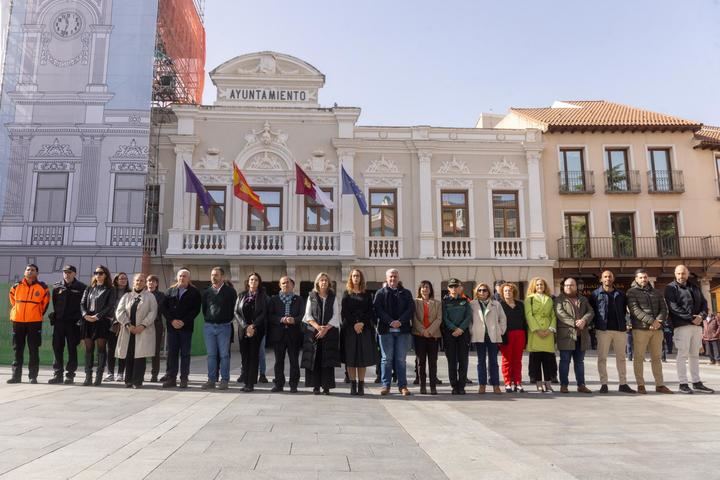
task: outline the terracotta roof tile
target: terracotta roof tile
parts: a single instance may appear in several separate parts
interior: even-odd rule
[[[512,112],[545,125],[547,131],[566,131],[583,129],[594,130],[696,130],[701,127],[701,123],[621,104],[600,100],[594,101],[571,101],[557,102],[553,107],[537,108],[511,108]]]
[[[716,126],[703,126],[700,130],[695,133],[695,138],[701,143],[696,147],[701,148],[705,148],[720,149],[720,127]]]

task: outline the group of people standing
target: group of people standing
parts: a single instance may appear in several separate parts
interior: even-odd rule
[[[142,388],[148,358],[152,358],[151,382],[162,381],[163,388],[187,388],[194,320],[202,310],[204,321],[203,334],[207,351],[207,379],[202,389],[229,389],[231,344],[237,339],[241,358],[241,390],[251,393],[257,383],[261,351],[266,342],[275,352],[273,393],[283,391],[287,382],[291,393],[297,392],[303,367],[306,385],[316,394],[328,394],[335,386],[335,368],[345,365],[352,395],[364,395],[366,369],[379,363],[380,395],[389,395],[394,378],[400,395],[409,396],[406,367],[407,352],[414,346],[420,394],[437,394],[437,361],[441,342],[448,362],[448,375],[453,394],[465,395],[470,349],[477,351],[478,393],[501,393],[498,354],[501,358],[505,392],[524,392],[522,377],[522,352],[529,351],[529,380],[542,392],[553,392],[552,381],[559,374],[560,392],[569,393],[569,369],[572,362],[578,393],[592,393],[585,383],[584,356],[590,344],[590,328],[595,327],[598,345],[598,368],[602,393],[608,393],[607,359],[611,347],[615,351],[620,393],[646,393],[642,362],[649,348],[656,392],[673,393],[664,383],[661,363],[663,328],[669,324],[674,330],[680,393],[712,392],[699,378],[699,353],[703,336],[703,321],[709,322],[707,302],[683,265],[676,266],[674,279],[662,293],[651,286],[646,270],[636,270],[634,282],[626,293],[615,289],[613,272],[602,272],[600,287],[587,298],[579,293],[575,278],[563,279],[562,293],[554,298],[545,279],[532,278],[524,302],[515,283],[495,282],[495,289],[482,281],[475,286],[471,298],[465,295],[461,280],[450,278],[447,296],[437,301],[431,281],[421,280],[415,296],[401,284],[398,270],[388,269],[383,287],[372,296],[360,269],[352,269],[340,295],[335,292],[328,273],[318,274],[307,300],[294,293],[294,279],[282,276],[278,295],[267,296],[258,273],[249,274],[240,293],[227,281],[222,266],[210,271],[210,286],[201,292],[192,284],[190,270],[178,270],[175,283],[164,293],[158,290],[158,277],[135,274],[131,286],[124,272],[113,277],[105,266],[96,267],[89,287],[76,280],[77,269],[71,265],[63,267],[63,279],[50,289],[37,279],[37,266],[30,264],[25,269],[24,279],[10,289],[15,357],[10,383],[20,383],[25,343],[30,349],[29,379],[37,384],[40,336],[43,316],[52,299],[54,374],[49,383],[73,384],[78,362],[76,348],[82,339],[85,349],[85,385],[101,385],[106,365],[109,379],[122,378],[127,387]],[[629,387],[625,364],[625,336],[632,329],[637,391]],[[165,376],[158,380],[163,333],[167,331],[167,367]],[[68,363],[63,367],[63,349],[68,349]],[[285,376],[285,358],[289,363],[289,378]],[[690,383],[685,364],[690,363]]]

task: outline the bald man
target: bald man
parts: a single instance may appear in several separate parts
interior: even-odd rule
[[[685,265],[679,265],[674,269],[675,280],[665,287],[664,296],[667,304],[669,322],[674,330],[674,342],[677,349],[676,365],[680,392],[690,394],[694,392],[709,393],[714,393],[714,390],[704,386],[700,379],[699,368],[699,355],[702,339],[702,322],[708,312],[708,304],[701,291],[695,284],[688,281],[690,272]],[[688,384],[687,368],[685,364],[689,364],[692,388]]]

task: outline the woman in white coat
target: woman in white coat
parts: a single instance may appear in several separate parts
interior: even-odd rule
[[[470,304],[472,312],[471,341],[476,350],[478,361],[477,367],[479,388],[477,393],[481,394],[485,393],[488,382],[488,375],[494,393],[501,394],[499,376],[498,359],[499,346],[502,342],[502,336],[505,332],[507,325],[506,315],[500,303],[492,298],[491,294],[493,293],[488,284],[482,282],[476,285],[474,299]]]
[[[121,298],[116,310],[116,320],[120,325],[116,350],[117,358],[125,359],[125,384],[127,388],[141,388],[144,377],[146,365],[146,358],[155,356],[155,319],[157,315],[158,307],[154,295],[146,289],[146,274],[139,273],[134,276],[133,288]]]

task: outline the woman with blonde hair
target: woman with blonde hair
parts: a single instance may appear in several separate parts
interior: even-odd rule
[[[554,302],[546,281],[542,278],[536,277],[530,281],[524,307],[528,330],[528,338],[527,349],[529,353],[529,376],[531,382],[535,382],[539,392],[552,392],[551,379],[557,374],[557,366],[555,354],[555,341],[557,322],[554,310]]]
[[[330,389],[335,388],[334,368],[340,366],[339,332],[340,322],[340,306],[335,293],[331,288],[330,279],[327,273],[321,272],[316,277],[313,290],[309,293],[303,322],[305,329],[302,358],[302,367],[306,369],[306,383],[313,387],[313,393],[319,395],[322,388],[322,394],[329,395]]]
[[[156,300],[154,295],[146,289],[146,275],[138,272],[134,277],[132,290],[121,298],[115,312],[115,318],[120,326],[116,354],[117,358],[125,360],[125,384],[127,388],[142,388],[146,367],[146,358],[155,356],[155,321],[158,309]]]
[[[500,394],[498,363],[497,359],[500,345],[507,326],[506,316],[500,302],[492,298],[493,291],[487,283],[479,282],[474,291],[474,299],[470,302],[473,318],[470,330],[471,336],[471,341],[477,352],[478,394],[484,394],[489,380],[495,394]]]
[[[366,283],[363,273],[358,269],[353,269],[350,273],[341,302],[341,325],[340,329],[341,341],[341,356],[345,363],[351,383],[351,395],[364,395],[364,381],[366,368],[375,365],[375,355],[376,349],[374,323],[374,311],[371,294],[366,291]]]
[[[527,323],[524,310],[524,303],[518,299],[519,293],[516,285],[511,283],[505,283],[500,286],[501,304],[507,320],[507,327],[500,350],[502,357],[501,367],[505,385],[506,392],[524,392],[522,384],[522,357],[526,342]]]

